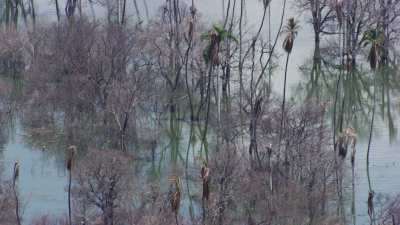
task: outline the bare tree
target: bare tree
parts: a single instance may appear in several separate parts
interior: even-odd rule
[[[132,200],[131,195],[133,181],[130,164],[130,160],[128,156],[119,152],[108,150],[98,150],[90,149],[84,159],[78,162],[77,168],[77,172],[75,176],[74,192],[75,196],[81,196],[95,211],[100,210],[102,221],[105,225],[110,225],[117,224],[118,218],[115,217],[118,207],[122,206],[124,202]]]
[[[311,13],[311,17],[310,22],[312,24],[314,32],[314,45],[315,49],[314,60],[319,62],[321,59],[320,53],[321,35],[329,32],[329,24],[335,17],[334,13],[335,11],[332,5],[331,0],[303,0],[297,2],[299,9]]]

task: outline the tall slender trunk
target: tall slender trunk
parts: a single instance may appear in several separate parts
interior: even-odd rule
[[[126,7],[126,0],[123,0],[123,6],[122,11],[121,24],[124,24],[125,23],[125,19]]]
[[[272,52],[272,48],[271,29],[271,6],[269,3],[268,8],[268,46],[269,52]],[[272,69],[272,63],[270,63],[268,67],[268,95],[271,91],[271,87]]]
[[[68,192],[68,213],[69,225],[72,225],[72,219],[71,202],[71,192],[72,176],[72,165],[71,168],[69,170]]]
[[[211,78],[213,70],[213,66],[211,63],[209,66],[208,76],[207,93],[207,94],[206,98],[207,102],[206,116],[204,128],[202,136],[202,144],[204,148],[206,155],[206,160],[208,163],[208,150],[207,137],[208,129],[209,119],[211,104],[211,82],[212,82]]]
[[[193,41],[193,31],[195,28],[195,13],[192,13],[191,16],[191,21],[192,25],[191,26],[192,32],[189,32],[189,36],[188,45],[185,55],[184,61],[185,69],[185,83],[189,101],[190,113],[190,132],[186,151],[185,170],[186,186],[188,195],[189,203],[189,212],[192,222],[194,221],[194,211],[191,194],[190,190],[189,179],[189,174],[188,170],[189,162],[189,154],[193,136],[194,136],[193,129],[194,131],[194,124],[193,126],[194,116],[194,109],[192,97],[192,90],[190,89],[188,77],[189,69],[189,57],[191,56],[191,52]],[[149,23],[148,11],[146,3],[146,0],[144,0],[145,7],[146,9],[147,20]],[[194,3],[192,0],[192,4],[191,7],[194,8]]]
[[[147,0],[143,0],[143,4],[145,9],[145,11],[147,22],[151,21],[150,20],[149,9],[147,4]],[[194,7],[193,1],[192,3],[192,7]]]
[[[282,138],[284,127],[284,120],[286,97],[286,88],[287,76],[288,66],[290,55],[290,53],[287,53],[286,63],[285,68],[284,82],[283,97],[281,109],[281,117],[279,135],[279,143],[278,141],[279,150],[280,152],[280,149]],[[284,158],[285,156],[285,163],[287,163],[287,152],[285,147]]]
[[[93,22],[96,20],[95,10],[94,9],[93,2],[91,1],[89,1],[90,8],[92,16]]]
[[[18,22],[19,13],[18,8],[18,4],[19,6],[18,0],[10,0],[11,10],[11,18],[13,22],[15,28],[17,28]]]
[[[82,0],[78,0],[78,9],[80,18],[82,18]]]
[[[5,0],[5,22],[8,27],[10,20],[10,11],[11,7],[10,4],[10,0]]]
[[[333,113],[333,143],[334,149],[335,171],[335,175],[337,192],[339,201],[340,201],[342,197],[341,190],[341,184],[339,175],[338,170],[338,166],[336,150],[336,135],[337,129],[336,122],[337,102],[339,97],[339,93],[340,83],[341,82],[344,64],[344,57],[343,55],[345,51],[345,40],[346,38],[345,33],[345,29],[342,24],[340,24],[339,31],[339,49],[340,67],[339,76],[336,84],[336,88],[334,104]],[[340,210],[340,206],[338,203],[337,213],[339,214]]]
[[[24,20],[24,23],[27,27],[27,13],[25,8],[24,1],[22,0],[18,0],[19,6],[20,6],[22,15]]]
[[[57,21],[60,22],[60,13],[58,0],[55,0],[56,13],[57,17]]]
[[[374,82],[373,89],[374,87],[373,96],[373,101],[372,114],[371,119],[369,136],[368,143],[366,161],[367,170],[368,180],[369,190],[372,191],[372,188],[369,175],[369,163],[370,149],[372,140],[373,132],[374,121],[376,108],[376,77],[377,75],[375,71],[374,72]]]
[[[13,179],[12,188],[14,196],[15,204],[15,211],[17,223],[19,225],[21,225],[21,219],[19,210],[20,206],[19,205],[19,201],[18,194],[16,189],[16,185],[18,174],[19,173],[16,168],[16,166],[14,166],[14,170]]]
[[[36,21],[36,16],[35,7],[34,0],[30,0],[31,9],[31,13],[33,26],[35,29]]]
[[[315,45],[314,58],[314,62],[317,62],[319,66],[320,64],[321,59],[320,48],[320,38],[319,33],[315,32],[315,41],[314,39]]]
[[[244,122],[243,119],[243,109],[242,111],[243,103],[243,66],[242,62],[243,48],[243,28],[244,4],[244,0],[241,0],[240,10],[239,25],[239,80],[240,84],[239,93],[239,103],[240,123],[240,127],[242,127]],[[244,144],[243,135],[241,135],[241,140],[243,146]]]
[[[15,205],[15,210],[17,222],[18,225],[21,225],[21,220],[19,210],[19,201],[17,192],[15,187],[15,183],[13,186],[13,189],[15,201],[16,207]]]
[[[134,6],[136,13],[137,19],[138,19],[137,23],[140,23],[142,21],[139,8],[137,2],[137,0],[133,0]]]

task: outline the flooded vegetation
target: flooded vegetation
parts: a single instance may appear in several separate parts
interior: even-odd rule
[[[230,0],[132,0],[2,0],[0,7],[0,224],[9,225],[100,225],[158,224],[251,225],[286,225],[293,224],[326,225],[347,224],[400,225],[399,134],[400,82],[398,64],[400,29],[400,2],[396,0],[267,0],[260,1]]]

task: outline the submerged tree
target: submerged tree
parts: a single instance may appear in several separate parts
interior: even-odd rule
[[[326,34],[328,31],[329,23],[333,20],[334,16],[334,11],[332,7],[329,7],[332,0],[301,0],[296,3],[301,10],[306,11],[310,11],[311,15],[310,23],[312,24],[314,32],[314,62],[321,62],[321,57],[320,53],[321,43],[322,34]],[[340,18],[340,6],[343,2],[343,0],[333,0],[335,7],[339,20]]]
[[[88,153],[82,161],[78,162],[75,176],[76,182],[74,185],[74,194],[77,199],[81,198],[80,202],[82,205],[85,201],[89,207],[97,209],[101,211],[102,224],[109,225],[118,224],[118,222],[121,218],[116,217],[119,208],[124,205],[132,200],[131,195],[133,181],[131,173],[129,173],[131,166],[129,165],[130,157],[123,153],[117,151],[105,150],[98,150],[90,149]]]

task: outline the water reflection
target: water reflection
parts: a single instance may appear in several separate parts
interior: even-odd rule
[[[169,175],[174,174],[185,176],[185,196],[183,204],[184,214],[192,216],[200,212],[200,201],[194,197],[199,191],[195,186],[197,170],[203,159],[208,157],[207,149],[209,144],[216,144],[214,139],[204,140],[201,134],[201,124],[184,122],[187,113],[185,104],[175,112],[163,116],[164,110],[154,109],[155,104],[141,105],[142,108],[134,111],[136,118],[127,132],[126,147],[122,147],[125,141],[120,142],[119,131],[111,121],[101,121],[104,116],[96,107],[79,105],[79,99],[73,99],[69,102],[59,102],[55,95],[43,99],[34,92],[24,93],[30,98],[22,99],[22,83],[14,80],[8,83],[11,90],[1,94],[1,112],[6,112],[1,115],[0,144],[5,150],[2,155],[6,162],[5,167],[9,169],[15,160],[20,160],[22,165],[21,192],[25,205],[25,217],[26,221],[37,215],[49,214],[58,216],[66,213],[66,201],[65,150],[68,145],[73,144],[78,145],[80,157],[84,155],[88,146],[94,146],[99,148],[130,149],[137,160],[134,165],[134,174],[142,179],[137,190],[144,191],[149,188],[149,184],[166,192]],[[313,54],[312,59],[301,65],[302,78],[293,96],[300,102],[310,99],[316,99],[328,106],[327,120],[330,122],[336,106],[337,133],[348,127],[355,128],[360,137],[355,163],[350,182],[345,182],[344,202],[342,211],[349,211],[350,217],[345,217],[353,224],[365,224],[367,216],[366,199],[368,194],[365,170],[365,139],[371,118],[373,74],[361,64],[351,70],[345,70],[334,63],[341,59],[324,55],[318,50]],[[382,194],[395,194],[399,185],[388,175],[395,175],[393,170],[399,166],[395,160],[399,158],[399,153],[395,151],[397,128],[395,124],[397,112],[396,98],[400,83],[395,79],[396,70],[392,68],[383,68],[379,71],[377,83],[379,122],[375,127],[376,131],[373,142],[371,175],[374,188],[377,193],[376,202],[380,201]],[[340,91],[338,95],[337,104],[333,104],[339,75],[342,75],[339,85]],[[62,92],[72,96],[71,87],[67,86]],[[387,146],[388,138],[394,146]],[[291,72],[295,70],[295,66],[291,66]],[[391,168],[388,174],[386,168]]]
[[[32,98],[24,99],[22,95],[22,84],[15,80],[7,80],[9,87],[1,99],[3,109],[11,109],[2,114],[1,138],[3,149],[2,156],[5,160],[6,176],[10,176],[13,162],[19,160],[22,166],[20,189],[24,205],[24,220],[29,221],[37,215],[49,214],[58,216],[67,213],[66,195],[65,188],[67,184],[65,165],[65,148],[72,143],[78,144],[81,157],[89,145],[107,148],[118,148],[118,143],[112,143],[104,140],[117,138],[109,138],[115,131],[96,122],[97,115],[92,112],[80,112],[74,105],[55,104],[51,102],[30,102]],[[198,180],[195,176],[204,156],[200,150],[200,135],[196,123],[188,124],[182,115],[176,114],[171,121],[157,114],[146,113],[147,108],[137,111],[138,119],[131,131],[133,133],[139,128],[146,131],[126,143],[138,158],[134,165],[135,176],[143,178],[143,182],[137,185],[139,190],[144,191],[156,187],[167,190],[168,178],[171,174],[180,174],[185,176],[185,196],[182,209],[185,215],[199,215],[201,211],[201,200],[193,196],[199,196],[197,184]],[[345,190],[343,208],[348,214],[347,221],[352,224],[364,224],[368,218],[366,200],[368,183],[365,172],[365,148],[370,119],[371,105],[372,74],[360,66],[352,71],[344,71],[338,107],[338,130],[348,127],[354,127],[360,137],[355,163],[355,167],[351,169],[351,177],[344,185]],[[386,194],[395,194],[400,184],[393,181],[391,177],[396,174],[394,170],[399,166],[396,160],[400,158],[400,153],[395,150],[396,140],[398,143],[395,120],[397,114],[395,97],[398,93],[399,85],[395,78],[395,69],[385,68],[378,73],[377,88],[379,94],[377,100],[379,107],[379,123],[375,126],[376,134],[373,141],[371,176],[376,196],[376,205],[383,204]],[[294,95],[302,101],[306,99],[317,99],[328,104],[328,122],[333,115],[333,99],[337,78],[340,72],[336,67],[322,61],[315,63],[306,62],[301,68],[303,79],[299,84]],[[393,146],[387,145],[389,140],[393,142]],[[211,138],[208,143],[216,143]],[[348,159],[346,167],[351,167]],[[183,173],[185,166],[189,172]],[[186,162],[181,164],[176,162]]]
[[[367,207],[367,198],[370,186],[375,192],[374,203],[375,209],[372,223],[380,214],[383,206],[397,192],[389,187],[398,187],[399,183],[392,181],[391,177],[387,175],[387,170],[391,171],[398,167],[399,153],[395,150],[398,143],[397,123],[395,118],[399,115],[397,98],[400,88],[397,77],[397,68],[390,67],[378,68],[377,73],[377,116],[378,121],[374,126],[374,135],[372,140],[371,157],[372,164],[369,175],[366,168],[365,161],[372,107],[373,78],[374,74],[364,68],[363,63],[349,70],[343,70],[332,62],[336,62],[340,60],[331,57],[322,55],[320,61],[314,54],[313,58],[306,61],[300,68],[302,75],[302,80],[296,87],[294,98],[301,101],[309,99],[315,99],[329,106],[328,111],[327,121],[331,122],[334,114],[334,101],[339,74],[343,76],[338,86],[339,90],[336,119],[337,127],[337,133],[345,128],[352,127],[357,131],[359,138],[355,163],[355,168],[346,162],[347,167],[351,172],[351,176],[345,183],[345,200],[344,207],[350,206],[346,210],[350,216],[346,219],[349,224],[363,224],[370,223]]]
[[[339,126],[337,127],[338,131],[342,130],[347,127],[353,127],[363,138],[369,131],[368,125],[371,119],[373,80],[373,74],[362,65],[349,71],[340,70],[337,66],[323,59],[320,61],[315,60],[308,60],[299,68],[302,74],[303,80],[297,85],[295,93],[296,100],[317,99],[322,102],[328,103],[330,115],[327,117],[333,117],[334,104],[334,97],[336,93],[336,86],[339,75],[343,72],[343,77],[340,82],[339,87],[339,94],[337,102],[338,111],[336,120]],[[397,134],[397,129],[394,124],[393,115],[397,110],[392,108],[398,104],[395,100],[392,100],[392,96],[396,96],[399,92],[400,88],[400,83],[397,77],[396,68],[386,67],[378,70],[377,75],[377,104],[379,107],[379,116],[382,122],[386,124],[388,130],[390,141],[393,141]]]

